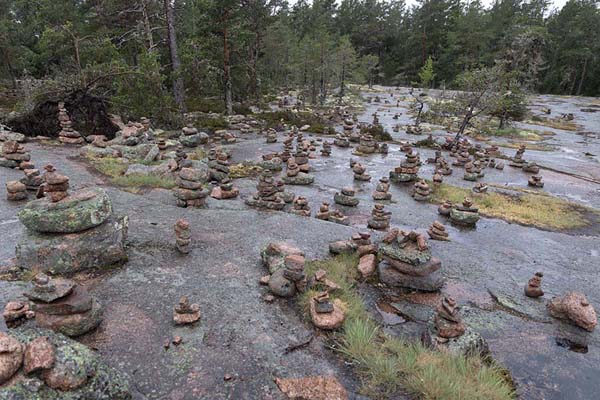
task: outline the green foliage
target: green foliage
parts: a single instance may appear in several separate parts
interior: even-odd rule
[[[433,60],[430,55],[427,60],[421,69],[418,74],[420,81],[421,87],[425,88],[429,88],[433,82],[435,75],[433,65]]]
[[[290,110],[283,110],[285,111],[267,112],[258,114],[256,117],[261,120],[265,121],[267,128],[274,128],[282,123],[289,125],[294,125],[299,128],[305,125],[310,125],[310,132],[321,134],[329,134],[334,135],[335,131],[329,123],[317,115],[309,112],[294,112]]]

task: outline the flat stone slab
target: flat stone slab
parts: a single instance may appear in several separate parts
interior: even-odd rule
[[[445,279],[440,271],[436,271],[429,275],[421,277],[404,274],[395,269],[388,263],[384,261],[379,264],[378,271],[380,281],[391,287],[401,287],[430,292],[439,290],[445,284]]]
[[[99,225],[106,221],[112,215],[112,203],[107,193],[103,189],[95,188],[93,189],[85,189],[72,193],[66,198],[58,202],[54,203],[47,198],[38,199],[30,202],[18,213],[19,220],[30,230],[43,233],[74,233],[83,231]]]
[[[86,269],[106,267],[127,260],[127,255],[125,251],[125,240],[127,235],[128,223],[128,217],[110,219],[100,226],[82,232],[62,235],[38,233],[27,230],[21,240],[16,247],[16,261],[19,266],[26,269],[47,272],[54,274],[69,274]]]

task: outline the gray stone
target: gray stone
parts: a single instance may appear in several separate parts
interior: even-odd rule
[[[445,279],[439,270],[427,276],[413,276],[399,272],[388,263],[384,261],[378,265],[378,272],[380,281],[391,287],[401,287],[430,292],[439,290],[445,284]]]
[[[128,221],[127,217],[109,219],[103,224],[95,228],[78,233],[61,235],[37,233],[28,230],[16,248],[16,260],[18,265],[26,269],[47,272],[54,274],[68,274],[85,269],[106,267],[127,260],[127,255],[125,251],[125,240],[127,235]]]
[[[291,281],[284,277],[285,268],[284,270],[283,268],[278,270],[272,274],[269,280],[268,286],[272,293],[280,297],[288,298],[293,296],[296,292],[295,284]]]

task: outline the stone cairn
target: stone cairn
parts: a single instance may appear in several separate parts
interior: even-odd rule
[[[334,140],[334,145],[338,146],[339,147],[346,148],[350,147],[350,143],[349,139],[341,134],[337,134]]]
[[[308,153],[303,150],[299,149],[298,148],[294,157],[295,161],[299,168],[300,172],[307,173],[311,172],[310,171],[310,167]]]
[[[338,204],[350,207],[356,207],[359,203],[359,199],[355,197],[355,189],[351,187],[344,187],[340,192],[336,192],[334,196],[334,200],[336,204]]]
[[[177,187],[172,190],[177,200],[177,205],[184,208],[189,207],[204,207],[208,191],[202,188],[206,178],[200,170],[192,168],[182,168],[179,172],[176,181]]]
[[[444,225],[438,221],[434,221],[430,226],[427,231],[429,237],[433,240],[445,241],[449,241],[449,235]]]
[[[17,214],[20,220],[28,229],[16,249],[17,264],[24,268],[42,271],[50,271],[55,274],[70,273],[89,268],[106,267],[127,259],[124,244],[127,232],[127,217],[114,217],[110,198],[102,188],[81,189],[68,194],[68,178],[56,173],[53,167],[48,166],[44,175],[45,183],[42,187],[45,197],[30,202]]]
[[[33,282],[34,287],[23,294],[33,302],[33,307],[36,323],[39,327],[51,329],[71,337],[80,336],[96,328],[102,321],[102,305],[84,289],[73,281],[65,279],[51,279],[43,273],[38,273]]]
[[[487,193],[488,189],[488,185],[482,182],[477,182],[472,188],[472,192],[476,194],[482,194]]]
[[[453,171],[452,169],[446,160],[442,157],[437,160],[436,163],[435,173],[439,173],[441,175],[446,176],[451,175]]]
[[[443,176],[440,174],[436,172],[432,177],[432,181],[434,185],[434,187],[437,186],[441,185],[443,182]]]
[[[30,319],[35,317],[35,312],[31,310],[29,302],[25,301],[9,301],[6,305],[3,311],[3,317],[8,328],[13,328],[17,327],[22,324],[25,320]]]
[[[431,197],[431,191],[429,186],[426,182],[425,180],[421,179],[414,184],[414,188],[412,193],[412,197],[417,201],[429,201]]]
[[[342,240],[331,242],[329,244],[329,249],[330,253],[335,255],[342,254],[351,254],[358,252],[359,256],[376,253],[377,248],[378,247],[371,242],[371,232],[358,232],[351,235],[351,240]]]
[[[522,168],[524,172],[532,173],[534,174],[538,174],[540,170],[540,167],[534,162],[526,162],[523,166]]]
[[[44,167],[45,171],[43,178],[44,178],[44,183],[42,186],[42,191],[45,196],[49,198],[51,202],[58,202],[62,200],[68,196],[69,182],[69,177],[56,173],[56,170],[53,165],[49,164]]]
[[[347,138],[348,137],[353,133],[354,129],[354,122],[351,118],[347,118],[344,120],[343,127],[344,134]]]
[[[524,290],[525,295],[532,298],[543,297],[544,293],[541,287],[542,282],[543,274],[542,272],[536,272],[532,278],[528,282]]]
[[[293,150],[293,139],[294,139],[293,135],[289,135],[284,141],[283,144],[284,148],[280,156],[283,162],[287,162],[291,157],[291,154]]]
[[[208,142],[208,136],[204,133],[199,133],[197,128],[195,128],[192,124],[188,124],[182,129],[182,133],[179,139],[180,142],[183,146],[192,148],[197,146],[201,144],[204,144]]]
[[[30,161],[31,155],[25,150],[24,146],[15,141],[9,140],[3,143],[2,148],[2,153],[0,156],[0,166],[11,168],[20,168],[21,164]]]
[[[385,177],[381,177],[372,195],[372,198],[377,201],[391,200],[392,195],[389,191],[390,187],[389,179]]]
[[[330,214],[329,202],[323,202],[320,207],[318,212],[316,214],[316,218],[318,219],[325,220],[329,220]]]
[[[217,151],[215,148],[213,155],[213,159],[209,158],[208,165],[210,179],[214,181],[220,182],[225,179],[229,178],[230,168],[228,157],[226,153],[222,151]]]
[[[526,165],[526,161],[523,158],[526,148],[526,144],[521,144],[515,155],[511,160],[509,164],[511,166],[517,168],[522,168]]]
[[[440,215],[448,217],[449,216],[451,211],[454,207],[454,204],[448,200],[445,200],[438,208],[438,212]]]
[[[348,217],[344,215],[341,210],[336,209],[334,209],[329,212],[329,221],[332,222],[344,225],[349,225],[350,222]]]
[[[528,185],[533,187],[542,188],[544,187],[544,183],[542,179],[542,176],[537,174],[531,176],[528,181]]]
[[[26,186],[27,190],[32,190],[37,191],[44,181],[44,178],[40,174],[40,172],[37,168],[36,170],[32,164],[31,167],[23,170],[25,176],[19,181]]]
[[[359,140],[359,144],[356,149],[356,153],[361,154],[374,154],[377,150],[377,144],[374,139],[372,135],[366,133],[361,135]]]
[[[165,139],[166,138],[159,138],[157,141],[157,146],[159,150],[159,151],[163,151],[167,149],[168,147],[167,143]]]
[[[61,129],[58,135],[58,139],[61,143],[68,144],[81,144],[85,143],[85,141],[81,134],[73,129],[72,122],[65,107],[64,102],[59,102],[58,107],[58,118]]]
[[[380,281],[392,287],[403,287],[423,291],[438,291],[444,283],[444,279],[439,270],[442,265],[440,260],[432,256],[424,236],[416,231],[406,232],[394,229],[384,237],[383,242],[379,247],[378,258],[382,260],[378,268]]]
[[[180,325],[185,325],[192,324],[200,320],[201,315],[200,312],[200,304],[190,304],[189,298],[186,296],[182,296],[179,301],[177,305],[174,306],[173,311],[173,320],[175,324]]]
[[[267,171],[263,171],[259,178],[259,181],[257,187],[258,192],[251,197],[246,199],[245,203],[250,206],[264,209],[277,210],[282,210],[285,206],[285,202],[278,194],[280,190],[273,177],[271,172]]]
[[[218,186],[212,189],[211,196],[212,197],[219,200],[226,199],[231,199],[236,198],[239,194],[239,189],[233,186],[233,182],[228,178],[227,178],[220,182]]]
[[[188,159],[188,154],[184,151],[182,146],[178,146],[178,147],[175,152],[174,167],[173,165],[172,171],[179,171],[183,168],[189,168],[193,166],[192,161]]]
[[[300,196],[299,196],[294,200],[293,207],[290,211],[292,213],[296,215],[307,217],[311,217],[311,209],[307,200],[306,197]]]
[[[471,159],[470,154],[466,151],[462,151],[457,154],[456,160],[452,163],[452,165],[461,167],[464,166],[471,161]]]
[[[412,147],[406,155],[406,159],[397,167],[389,173],[391,181],[397,183],[404,183],[416,181],[418,178],[419,165],[420,163],[418,154],[412,150]]]
[[[314,176],[300,170],[300,166],[296,162],[296,157],[290,157],[287,162],[287,168],[286,175],[282,179],[285,184],[296,185],[311,185],[314,181]]]
[[[304,254],[300,250],[285,243],[269,243],[261,252],[261,256],[263,263],[268,269],[270,276],[268,279],[268,286],[271,292],[277,296],[286,298],[294,296],[298,292],[304,292],[307,287],[307,278],[304,271],[305,263]]]
[[[27,186],[22,183],[18,181],[10,181],[6,183],[7,196],[7,200],[12,201],[19,201],[26,200],[28,195],[27,194]]]
[[[368,227],[372,229],[379,230],[385,230],[389,228],[391,216],[391,212],[387,212],[384,208],[385,208],[383,204],[379,203],[375,203],[371,213],[371,217],[368,221]]]
[[[178,251],[183,254],[187,254],[190,252],[191,234],[190,229],[190,225],[188,221],[184,219],[178,219],[174,226],[174,230],[176,241],[176,246]]]
[[[331,145],[329,142],[325,141],[323,142],[323,146],[321,150],[321,156],[325,157],[329,157],[331,154]]]
[[[345,313],[343,310],[343,303],[338,299],[331,300],[328,291],[324,291],[313,297],[310,304],[310,309],[311,319],[313,323],[317,328],[325,330],[335,330],[342,326],[345,319]]]
[[[593,307],[584,294],[577,292],[569,292],[566,295],[552,298],[547,305],[547,309],[552,317],[562,320],[579,327],[587,331],[592,332],[597,324],[597,316]]]
[[[479,178],[480,172],[475,166],[473,162],[469,162],[463,167],[465,168],[465,172],[463,178],[464,180],[469,181],[475,181]]]
[[[357,163],[353,165],[354,180],[363,181],[368,181],[372,180],[370,175],[366,173],[366,169],[362,164],[358,163]]]
[[[266,143],[276,143],[277,141],[277,131],[274,129],[271,128],[267,130],[266,135]]]
[[[474,227],[480,218],[478,209],[474,207],[472,202],[469,198],[465,198],[462,205],[457,205],[451,209],[449,216],[450,217],[450,221],[458,225]]]
[[[459,314],[456,302],[452,297],[444,297],[436,309],[436,312],[434,318],[434,322],[435,330],[438,336],[445,339],[449,339],[458,337],[464,334],[466,329]]]

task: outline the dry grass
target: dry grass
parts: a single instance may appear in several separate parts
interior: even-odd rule
[[[579,205],[544,193],[529,191],[514,191],[514,195],[495,192],[484,194],[474,195],[469,189],[445,184],[437,186],[433,185],[432,202],[439,203],[449,200],[455,203],[461,203],[465,197],[471,197],[482,215],[489,217],[502,219],[507,221],[525,225],[529,225],[545,229],[559,230],[583,228],[591,223],[585,215],[595,211]]]
[[[88,160],[93,168],[102,174],[110,178],[110,182],[118,186],[126,188],[163,188],[170,189],[175,186],[175,179],[152,175],[148,175],[134,174],[126,176],[124,174],[127,170],[129,164],[119,158],[111,157],[87,157]]]
[[[320,261],[312,262],[307,265],[307,272],[312,273],[318,269],[326,270],[329,277],[341,286],[341,290],[332,295],[343,300],[347,306],[347,316],[343,329],[336,337],[340,345],[339,349],[353,364],[363,383],[363,394],[378,399],[386,399],[398,391],[407,392],[420,399],[469,400],[483,399],[500,400],[514,399],[514,392],[505,370],[478,357],[465,357],[445,352],[439,352],[428,349],[417,343],[411,343],[385,335],[377,323],[371,319],[363,304],[362,299],[354,287],[357,275],[356,267],[358,262],[357,257],[344,255]],[[301,300],[303,307],[307,310],[313,291],[302,294]]]
[[[527,142],[526,145],[528,150],[541,151],[552,151],[557,150],[555,146],[542,143],[531,143]],[[500,147],[514,149],[518,149],[524,142],[519,141],[507,143],[507,142],[488,141],[489,146],[494,145]]]
[[[577,131],[582,128],[577,124],[575,122],[560,118],[554,118],[552,119],[540,117],[536,117],[529,120],[525,121],[525,123],[533,125],[539,125],[556,129],[564,130],[569,131]]]
[[[241,163],[235,164],[230,166],[230,178],[234,179],[238,178],[242,178],[258,176],[262,171],[262,167],[249,163]]]
[[[93,168],[102,174],[112,178],[118,177],[123,175],[128,168],[129,164],[119,158],[113,157],[100,157],[88,156],[87,159]]]

